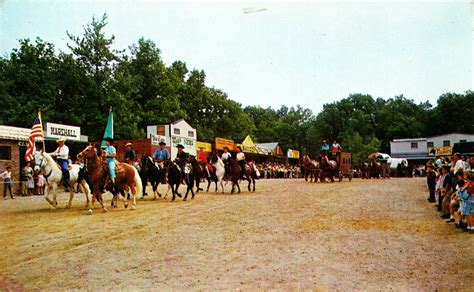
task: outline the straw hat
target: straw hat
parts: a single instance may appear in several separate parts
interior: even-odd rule
[[[56,140],[57,143],[64,142],[66,141],[66,139],[62,137]]]

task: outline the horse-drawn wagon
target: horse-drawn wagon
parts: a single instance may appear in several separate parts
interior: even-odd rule
[[[339,181],[343,181],[343,177],[346,177],[351,181],[353,177],[352,161],[352,157],[351,153],[347,152],[341,152],[339,164],[339,173],[338,175]]]

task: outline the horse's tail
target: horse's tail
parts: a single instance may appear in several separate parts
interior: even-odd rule
[[[143,187],[141,178],[138,171],[135,167],[132,167],[134,171],[134,177],[135,187],[136,195],[141,195],[142,193]]]

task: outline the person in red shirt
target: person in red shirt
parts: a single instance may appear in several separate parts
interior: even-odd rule
[[[203,147],[201,147],[200,146],[199,151],[197,158],[200,163],[200,164],[204,166],[206,170],[208,175],[210,176],[209,168],[210,164],[208,164],[208,159],[207,161],[208,156],[209,155],[205,152]]]

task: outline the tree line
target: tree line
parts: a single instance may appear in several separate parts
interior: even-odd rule
[[[456,93],[447,93],[440,96],[435,107],[428,102],[418,103],[402,95],[387,99],[375,98],[367,94],[353,94],[339,101],[325,104],[322,111],[316,114],[309,109],[300,106],[275,109],[270,107],[250,106],[245,107],[228,97],[224,90],[206,86],[206,76],[203,70],[187,68],[186,63],[178,60],[167,66],[162,59],[160,49],[153,41],[142,38],[125,50],[113,50],[114,36],[107,36],[104,31],[108,17],[104,14],[100,19],[94,18],[86,25],[82,37],[68,33],[68,52],[58,51],[53,44],[38,38],[33,41],[26,39],[19,40],[19,46],[0,59],[0,124],[29,128],[39,108],[43,113],[43,120],[79,126],[93,140],[99,140],[103,134],[109,107],[113,106],[115,118],[114,132],[117,139],[144,138],[147,125],[160,124],[184,118],[197,130],[199,140],[212,142],[215,137],[227,137],[241,142],[248,133],[258,142],[280,142],[283,148],[298,149],[314,155],[319,151],[323,138],[339,140],[344,149],[352,152],[356,161],[375,151],[389,152],[389,141],[395,138],[431,136],[451,132],[474,133],[474,92]]]

